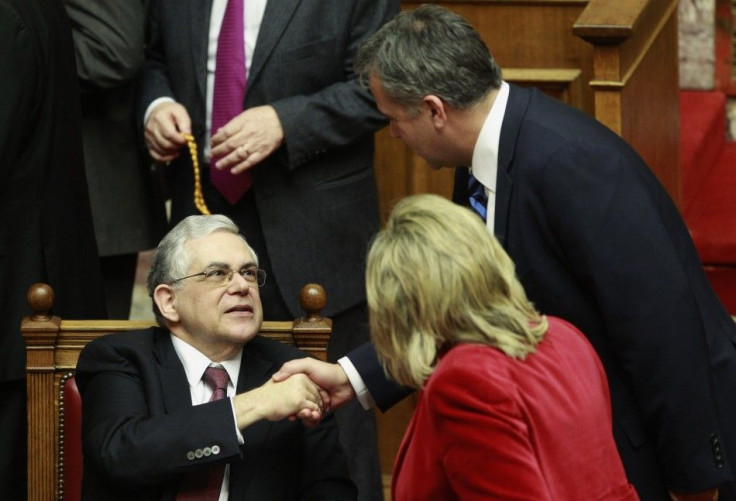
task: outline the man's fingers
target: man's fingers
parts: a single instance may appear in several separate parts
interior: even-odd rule
[[[272,379],[277,382],[283,381],[295,374],[303,373],[308,376],[310,372],[307,358],[303,358],[301,359],[297,359],[286,362],[277,372],[272,375]]]
[[[256,157],[253,152],[249,150],[246,146],[240,146],[226,154],[215,163],[215,168],[222,170],[230,170],[233,175],[236,175],[241,173],[256,163],[253,161]],[[212,156],[213,158],[217,158],[218,154],[213,149]]]
[[[309,379],[305,374],[299,374],[294,376],[295,380],[301,383],[302,386],[306,391],[310,398],[310,403],[313,403],[320,412],[323,408],[323,403],[321,395],[322,390]]]
[[[331,401],[329,393],[321,388],[319,388],[320,395],[322,402],[324,412],[329,412],[331,409]]]
[[[305,427],[312,427],[318,425],[324,415],[320,412],[307,409],[303,409],[298,413],[296,417],[300,419]]]
[[[164,163],[171,162],[179,156],[178,152],[173,153],[161,154],[150,149],[149,148],[149,153],[155,161]]]
[[[213,149],[225,142],[239,131],[241,130],[241,121],[238,116],[226,124],[218,129],[212,137],[211,140],[211,145]]]
[[[145,126],[144,138],[150,154],[156,161],[170,161],[178,156],[178,152],[186,142],[183,135],[191,132],[191,120],[185,108],[178,103],[166,102],[159,105],[154,109]]]

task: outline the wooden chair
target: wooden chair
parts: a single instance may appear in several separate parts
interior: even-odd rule
[[[54,292],[48,284],[37,283],[30,287],[27,298],[32,313],[21,322],[21,332],[26,345],[26,357],[28,442],[28,500],[47,501],[51,499],[75,500],[80,498],[82,471],[81,432],[81,400],[74,381],[74,372],[79,354],[86,344],[98,337],[111,333],[146,328],[154,325],[154,321],[90,320],[64,319],[50,315],[54,304]],[[307,314],[292,321],[264,321],[260,334],[297,347],[320,359],[325,360],[327,344],[332,330],[332,320],[319,316],[326,303],[326,293],[320,285],[308,284],[301,290],[300,303]]]

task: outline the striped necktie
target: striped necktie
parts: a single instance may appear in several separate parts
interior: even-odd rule
[[[470,173],[468,181],[468,185],[469,203],[476,213],[478,213],[485,223],[487,216],[488,198],[485,190],[485,186],[481,183]]]

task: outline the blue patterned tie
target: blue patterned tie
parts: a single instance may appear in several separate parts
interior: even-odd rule
[[[480,215],[484,222],[486,221],[487,215],[488,198],[486,194],[484,185],[477,180],[471,173],[468,180],[469,202],[472,208]]]

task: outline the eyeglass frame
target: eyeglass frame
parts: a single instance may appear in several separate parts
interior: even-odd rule
[[[228,276],[217,286],[228,285],[231,283],[235,273],[237,273],[249,283],[255,283],[258,287],[262,287],[265,283],[267,276],[266,271],[254,266],[246,266],[237,271],[227,266],[210,265],[201,272],[172,280],[168,285],[173,285],[178,282],[182,281],[186,279],[201,276],[205,277],[203,281],[206,282],[208,273],[210,272],[223,271],[221,272],[228,271]],[[256,280],[252,281],[241,274],[246,271],[253,271],[254,269],[256,273]]]

